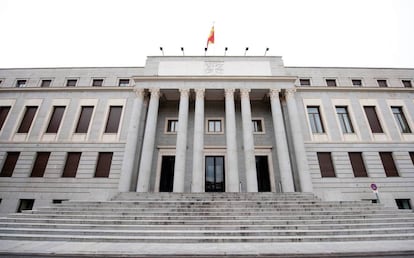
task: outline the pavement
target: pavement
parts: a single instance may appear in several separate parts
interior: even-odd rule
[[[295,257],[306,257],[310,258],[325,257],[334,257],[338,258],[353,257],[387,257],[400,258],[414,257],[414,240],[372,241],[348,242],[278,243],[198,243],[194,244],[152,243],[114,243],[82,242],[38,241],[28,241],[0,240],[0,257],[94,257],[278,257],[282,258]]]

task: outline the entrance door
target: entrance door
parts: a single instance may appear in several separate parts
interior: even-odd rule
[[[173,190],[174,170],[175,160],[175,156],[162,156],[161,174],[159,192],[172,192]]]
[[[267,156],[257,156],[255,157],[256,161],[257,178],[258,184],[258,191],[261,192],[270,192],[271,190],[269,173],[268,158]]]
[[[205,191],[208,192],[225,192],[225,181],[224,160],[224,156],[206,156],[205,159]]]

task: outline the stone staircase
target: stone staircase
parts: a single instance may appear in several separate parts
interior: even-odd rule
[[[284,194],[272,193],[122,193],[110,201],[99,202],[87,201],[71,201],[51,206],[9,215],[0,219],[0,240],[52,241],[83,242],[107,242],[126,243],[130,242],[169,243],[243,242],[316,242],[394,240],[414,240],[414,212],[387,208],[380,205],[357,201],[341,202],[323,202],[312,194],[304,193],[288,193]]]

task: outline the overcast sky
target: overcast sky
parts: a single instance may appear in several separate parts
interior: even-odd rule
[[[165,55],[182,55],[180,48],[184,47],[186,55],[204,55],[204,49],[211,26],[215,24],[215,44],[209,47],[207,55],[223,55],[225,46],[229,49],[226,55],[244,55],[244,48],[249,47],[248,55],[263,55],[267,46],[270,48],[268,55],[282,56],[286,66],[325,66],[414,67],[414,1],[410,0],[232,0],[28,0],[0,0],[0,67],[111,66],[143,66],[147,56],[162,54],[158,47],[163,46]]]

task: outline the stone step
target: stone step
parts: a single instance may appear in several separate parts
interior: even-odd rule
[[[120,235],[116,236],[93,236],[71,235],[42,235],[16,234],[12,235],[0,233],[0,239],[27,241],[56,241],[91,242],[105,242],[128,243],[220,243],[243,242],[330,242],[353,241],[366,241],[368,238],[370,241],[391,240],[405,240],[414,239],[414,233],[404,234],[388,234],[352,235],[341,235],[319,236],[237,236],[227,236],[223,237],[211,236],[196,237],[184,236],[179,237],[177,236],[172,237],[164,236],[156,236],[152,237],[148,236],[143,237],[139,236],[124,236]]]
[[[301,224],[295,224],[275,225],[270,224],[262,225],[237,224],[231,225],[226,224],[222,225],[193,225],[185,224],[181,225],[173,224],[160,225],[146,224],[117,224],[113,223],[109,224],[77,224],[47,223],[42,223],[32,222],[28,223],[14,222],[0,222],[0,228],[24,228],[28,229],[32,228],[45,229],[49,228],[64,229],[79,229],[88,230],[92,229],[113,230],[124,229],[133,230],[179,230],[184,228],[190,230],[241,230],[239,229],[248,230],[308,230],[349,229],[384,228],[414,228],[414,221],[410,222],[398,222],[378,223],[378,222],[367,224],[369,223],[337,224],[332,223],[320,224],[312,224],[311,220],[310,222]]]

